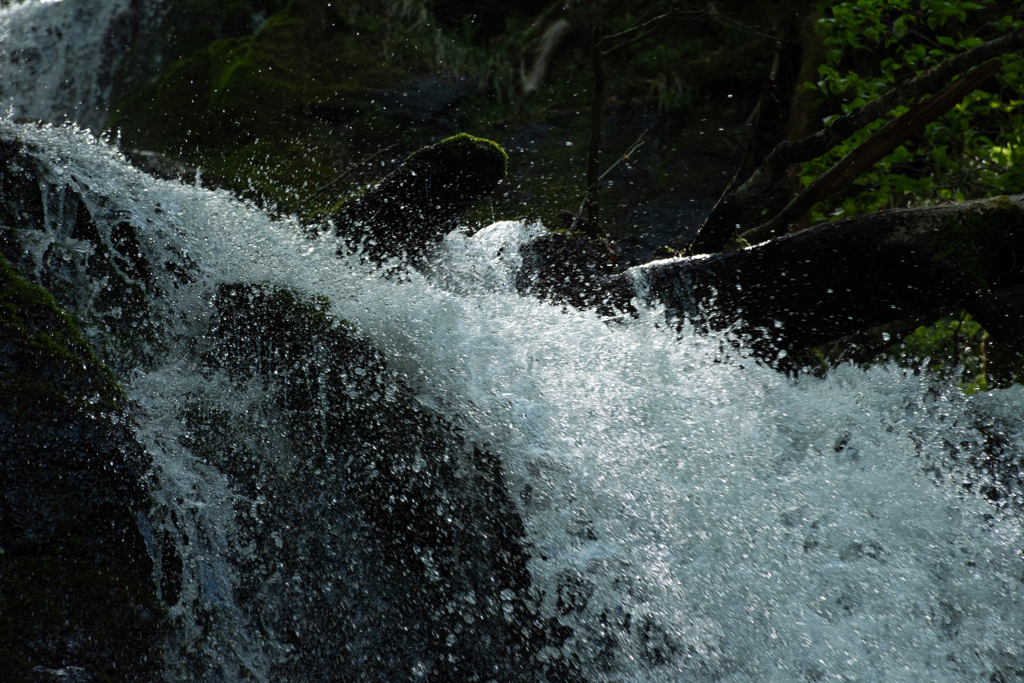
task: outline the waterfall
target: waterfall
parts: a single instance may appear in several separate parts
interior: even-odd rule
[[[340,254],[335,239],[307,240],[294,220],[278,220],[222,191],[151,178],[130,167],[109,143],[79,128],[15,123],[17,117],[60,119],[56,112],[75,112],[92,125],[98,85],[80,82],[61,100],[59,60],[31,58],[52,66],[28,100],[11,94],[5,60],[3,140],[19,140],[37,167],[47,199],[43,228],[22,238],[21,268],[28,277],[50,284],[127,392],[138,438],[154,461],[147,480],[154,504],[139,520],[174,629],[164,655],[167,680],[423,680],[444,664],[443,647],[490,656],[491,634],[464,643],[488,596],[469,590],[446,596],[434,618],[451,631],[428,635],[401,591],[431,581],[437,545],[410,548],[426,571],[412,578],[382,574],[377,554],[387,545],[355,499],[351,461],[373,445],[332,444],[331,400],[350,400],[353,416],[393,407],[440,416],[438,456],[455,461],[491,454],[524,528],[532,617],[550,632],[533,656],[548,680],[627,681],[1009,681],[1024,677],[1024,542],[1020,493],[1009,488],[996,505],[984,492],[995,483],[971,464],[987,458],[1009,463],[1018,477],[1024,458],[1024,394],[1021,386],[973,395],[895,367],[838,367],[825,378],[788,378],[731,349],[735,340],[665,326],[663,311],[642,307],[637,319],[603,320],[595,313],[563,310],[515,292],[518,248],[542,227],[519,221],[497,223],[470,237],[454,232],[435,251],[427,268],[400,275]],[[268,339],[274,324],[246,311],[302,312],[315,343],[286,365]],[[41,26],[11,19],[49,6],[31,4],[0,13],[0,45],[6,61],[46,46]],[[104,276],[140,294],[130,304],[112,306],[87,265],[99,251],[124,253],[127,240],[136,252]],[[365,361],[341,378],[323,341],[341,338]],[[78,198],[97,226],[95,243],[71,233],[70,197]],[[361,384],[364,369],[381,362],[388,368],[372,391]],[[114,1],[93,16],[97,26],[121,9]],[[514,617],[507,628],[527,632],[526,618]],[[419,453],[405,474],[415,479]],[[230,297],[245,299],[236,315]]]
[[[11,117],[55,122],[72,121],[99,132],[106,120],[113,78],[127,42],[130,0],[81,0],[74,2],[29,2],[0,10],[0,111]]]
[[[113,202],[116,215],[138,227],[146,259],[178,262],[195,274],[182,283],[167,268],[147,301],[154,350],[120,373],[137,411],[139,437],[153,456],[156,506],[148,521],[157,535],[168,534],[185,567],[173,613],[181,615],[184,671],[199,680],[215,662],[225,679],[264,678],[288,649],[233,601],[249,553],[238,507],[261,508],[260,495],[242,493],[224,472],[189,446],[189,410],[200,398],[234,416],[280,475],[304,466],[273,434],[276,415],[259,383],[238,384],[203,368],[218,287],[228,283],[270,285],[329,299],[331,316],[351,322],[413,386],[422,406],[449,416],[471,441],[496,453],[529,535],[529,568],[542,614],[572,629],[559,654],[577,661],[589,680],[791,680],[828,674],[882,681],[914,675],[931,680],[978,680],[991,672],[1020,669],[1024,624],[1019,506],[1000,509],[962,486],[966,457],[986,453],[986,427],[1001,431],[1011,459],[1020,460],[1021,387],[969,397],[895,368],[839,368],[826,379],[790,379],[745,358],[715,363],[721,339],[677,334],[661,325],[658,311],[645,311],[637,320],[610,324],[589,313],[567,312],[514,293],[514,247],[537,226],[503,222],[471,238],[452,234],[432,262],[435,274],[387,279],[356,259],[338,258],[331,240],[308,242],[290,222],[277,222],[223,193],[152,179],[130,168],[104,143],[76,130],[5,124],[2,132],[42,149],[54,178],[77,184],[86,200]],[[75,259],[76,243],[55,225],[33,252],[60,249]],[[99,323],[90,334],[109,357],[119,351]],[[274,585],[287,579],[269,575],[259,587],[269,608]],[[339,474],[321,470],[314,476],[328,482]],[[340,540],[351,529],[327,526]],[[359,552],[347,549],[344,561],[356,562]],[[102,319],[83,302],[82,314]]]

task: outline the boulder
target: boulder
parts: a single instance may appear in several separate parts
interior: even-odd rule
[[[374,260],[406,256],[415,261],[454,228],[463,214],[494,189],[506,173],[507,156],[502,148],[494,142],[466,134],[459,134],[414,152],[394,171],[363,194],[343,202],[331,212],[330,224],[336,233],[349,239],[353,246]]]
[[[6,681],[51,680],[43,675],[50,670],[76,670],[80,680],[161,681],[159,653],[169,629],[152,580],[153,566],[137,521],[150,503],[142,479],[150,461],[135,437],[122,390],[50,294],[23,279],[0,257],[0,492],[0,678]]]
[[[217,312],[209,337],[216,342],[204,356],[207,373],[223,373],[241,385],[261,387],[263,399],[242,414],[197,395],[187,410],[188,444],[194,454],[227,474],[238,497],[239,544],[255,550],[239,560],[238,602],[262,632],[273,634],[290,653],[274,672],[278,680],[410,680],[414,669],[431,680],[531,680],[541,633],[534,625],[523,526],[505,488],[498,458],[467,441],[442,417],[423,407],[393,373],[380,353],[329,312],[328,303],[276,287],[236,284],[220,286],[215,302]]]

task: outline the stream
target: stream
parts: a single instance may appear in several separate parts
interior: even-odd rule
[[[538,619],[565,629],[535,653],[538,662],[570,661],[580,681],[923,681],[1024,681],[1024,511],[1017,491],[995,503],[983,494],[984,475],[969,464],[990,454],[1024,467],[1024,386],[966,396],[958,387],[893,367],[838,367],[825,378],[787,378],[738,351],[722,357],[730,338],[674,331],[657,308],[642,305],[636,319],[602,320],[596,313],[567,310],[516,293],[517,248],[542,226],[517,221],[499,222],[469,237],[455,231],[435,250],[426,268],[397,277],[352,257],[339,257],[335,239],[306,240],[295,220],[276,219],[222,191],[154,179],[129,166],[109,141],[55,118],[67,89],[23,86],[17,93],[7,78],[12,41],[26,51],[28,15],[48,5],[0,10],[2,138],[16,138],[36,150],[55,198],[63,186],[79,193],[112,249],[119,222],[133,226],[141,259],[154,265],[139,313],[103,308],[82,263],[94,248],[69,233],[55,201],[31,247],[38,277],[59,260],[85,334],[129,394],[138,438],[154,461],[148,483],[154,505],[139,519],[175,629],[164,656],[167,680],[238,681],[313,680],[309,669],[289,669],[299,640],[317,641],[318,678],[355,678],[373,666],[385,680],[426,680],[439,655],[414,637],[393,641],[373,606],[391,601],[388,584],[376,575],[364,528],[341,495],[346,471],[306,457],[286,430],[289,413],[269,398],[274,387],[253,377],[242,381],[209,364],[225,285],[285,290],[304,300],[326,300],[326,316],[346,321],[386,359],[390,379],[406,387],[419,409],[444,416],[462,441],[493,453],[524,529],[530,591]],[[197,404],[215,411],[263,470],[245,484],[193,436]],[[329,635],[298,631],[327,623],[308,616],[313,604],[345,614],[344,652]],[[468,592],[450,596],[450,612],[478,599]],[[95,84],[80,83],[75,97],[97,92]],[[54,125],[22,124],[21,118],[48,118]],[[308,372],[329,373],[325,355]],[[445,642],[471,637],[452,630]]]

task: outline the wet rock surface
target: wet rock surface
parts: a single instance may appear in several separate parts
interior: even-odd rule
[[[54,155],[11,137],[0,170],[0,247],[24,276],[5,266],[4,340],[2,348],[4,491],[2,559],[10,568],[0,585],[8,634],[24,619],[33,619],[39,631],[12,638],[13,648],[4,652],[14,680],[33,680],[82,667],[88,675],[115,667],[142,681],[162,671],[161,647],[174,651],[179,674],[199,679],[218,664],[189,650],[220,627],[226,600],[242,611],[243,622],[282,652],[270,669],[282,681],[348,680],[533,681],[545,670],[548,680],[577,681],[574,667],[538,661],[540,650],[565,638],[564,628],[538,618],[519,513],[506,493],[498,456],[467,441],[451,423],[419,403],[379,352],[330,312],[330,304],[281,287],[236,283],[217,286],[189,346],[198,355],[211,389],[180,396],[180,418],[186,429],[176,441],[194,463],[223,477],[232,492],[231,539],[226,561],[238,583],[227,592],[208,576],[211,529],[189,524],[190,504],[152,499],[147,482],[166,478],[140,446],[114,373],[159,365],[166,354],[156,330],[166,314],[160,303],[169,288],[194,282],[200,271],[186,255],[154,246],[147,221]],[[482,152],[491,173],[459,167],[471,181],[490,185],[505,162],[493,144],[467,139],[469,160]],[[407,166],[430,178],[437,153],[428,149]],[[89,334],[79,335],[59,307],[74,311]],[[222,381],[237,400],[226,401],[214,390]],[[471,189],[445,203],[471,203]]]
[[[188,410],[189,448],[227,473],[241,498],[236,505],[243,544],[255,550],[239,564],[239,601],[263,631],[274,634],[291,652],[276,674],[291,680],[412,680],[414,670],[431,680],[532,680],[537,633],[531,641],[531,602],[522,526],[504,486],[496,457],[467,443],[445,420],[423,408],[386,367],[385,359],[346,325],[326,315],[323,302],[305,300],[286,290],[226,284],[216,294],[217,317],[210,336],[218,341],[206,356],[209,372],[224,372],[236,382],[261,382],[266,392],[258,416],[235,415],[197,396]],[[273,452],[257,445],[263,439],[276,441]]]
[[[159,680],[159,652],[168,631],[152,580],[152,565],[137,518],[149,508],[143,477],[150,461],[134,435],[122,391],[50,295],[22,278],[0,256],[0,432],[0,614],[0,678],[11,681],[51,680],[50,671],[74,670],[75,680]]]
[[[414,152],[394,171],[365,193],[344,202],[332,212],[330,223],[335,233],[346,238],[365,255],[377,262],[398,256],[418,262],[427,249],[438,242],[456,226],[467,210],[493,191],[505,175],[508,157],[500,146],[490,141],[462,133]]]
[[[522,265],[516,277],[515,286],[520,293],[533,295],[542,299],[579,308],[594,308],[603,316],[616,316],[635,310],[629,302],[633,294],[622,295],[622,287],[617,284],[621,278],[613,278],[620,273],[613,260],[616,256],[613,245],[603,244],[580,233],[550,232],[520,246]]]

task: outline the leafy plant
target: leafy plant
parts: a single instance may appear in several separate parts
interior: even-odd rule
[[[1000,73],[905,143],[863,175],[847,191],[818,204],[813,211],[815,222],[901,206],[977,198],[1024,190],[1024,167],[1019,163],[1024,153],[1024,58],[1018,53],[1004,55]],[[833,113],[824,119],[825,123],[883,94],[895,83],[919,74],[947,58],[1024,25],[1020,5],[993,0],[850,0],[823,2],[826,17],[820,21],[828,51],[817,83],[806,86],[821,92],[820,107]],[[806,185],[888,122],[880,119],[858,132],[825,157],[803,164],[799,178]],[[890,113],[893,119],[910,108],[901,106]]]
[[[964,310],[957,315],[940,318],[934,325],[919,327],[901,342],[890,347],[878,360],[895,362],[899,366],[917,371],[924,370],[932,374],[959,381],[961,388],[968,393],[990,388],[986,379],[987,363],[986,351],[987,337],[984,329]]]

